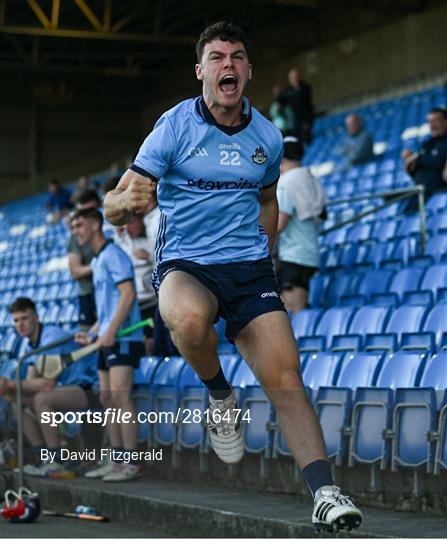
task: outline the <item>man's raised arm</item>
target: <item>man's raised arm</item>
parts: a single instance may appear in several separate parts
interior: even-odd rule
[[[155,182],[141,175],[130,169],[128,169],[121,178],[116,188],[107,193],[104,201],[105,215],[106,219],[112,224],[118,226],[123,225],[128,222],[132,214],[143,215],[150,205],[156,186]]]

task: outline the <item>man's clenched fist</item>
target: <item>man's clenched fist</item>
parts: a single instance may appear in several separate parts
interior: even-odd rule
[[[153,199],[153,195],[156,189],[156,183],[140,176],[138,177],[133,177],[130,181],[127,187],[123,193],[126,209],[133,214],[142,215],[150,208],[148,208],[152,203]]]

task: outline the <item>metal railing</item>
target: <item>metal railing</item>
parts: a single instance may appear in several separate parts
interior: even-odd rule
[[[416,185],[411,187],[388,191],[365,194],[343,199],[331,200],[327,203],[327,206],[333,206],[337,205],[357,202],[363,200],[370,200],[380,198],[387,199],[382,204],[366,210],[352,217],[337,223],[331,227],[320,231],[320,235],[325,235],[346,225],[352,223],[357,222],[369,215],[377,212],[391,205],[412,197],[418,196],[418,211],[420,222],[420,233],[421,237],[420,246],[420,252],[423,256],[425,252],[427,234],[426,221],[426,216],[424,200],[425,186],[421,185]]]

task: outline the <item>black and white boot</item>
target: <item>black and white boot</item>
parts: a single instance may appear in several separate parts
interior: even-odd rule
[[[316,531],[323,531],[336,532],[343,529],[350,530],[359,527],[362,521],[362,513],[354,504],[349,497],[342,494],[338,486],[333,485],[331,486],[323,486],[315,493],[315,503],[312,518],[312,522]]]
[[[213,449],[221,460],[228,464],[236,464],[242,459],[245,449],[244,440],[242,432],[242,428],[239,416],[241,411],[237,409],[237,404],[236,397],[233,391],[228,397],[222,400],[217,400],[209,396],[210,407],[208,411],[208,423],[207,427]]]

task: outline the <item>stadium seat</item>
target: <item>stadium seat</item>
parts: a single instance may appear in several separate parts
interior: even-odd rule
[[[155,373],[157,369],[163,361],[161,357],[153,356],[145,356],[140,359],[139,368],[134,371],[134,386],[133,397],[136,409],[139,412],[149,413],[152,409],[152,394],[151,389]],[[138,439],[140,443],[152,441],[152,424],[147,422],[143,423],[139,422]]]
[[[434,388],[397,388],[396,394],[391,433],[389,435],[392,440],[391,457],[391,470],[396,471],[398,466],[415,469],[425,465],[427,472],[431,472],[432,458],[434,447],[433,440],[427,437],[427,433],[433,433],[435,428],[436,408],[436,400]]]
[[[436,234],[428,241],[426,251],[426,255],[431,256],[435,262],[441,262],[447,253],[447,236],[446,232],[441,234]]]
[[[343,430],[348,421],[351,407],[351,390],[347,388],[340,388],[320,387],[316,394],[315,403],[315,407],[321,426],[325,442],[328,459],[335,460],[335,465],[341,465],[345,451],[346,441]]]
[[[360,350],[364,347],[365,337],[368,334],[373,334],[380,333],[386,325],[392,309],[388,306],[367,305],[359,308],[352,318],[347,334],[343,335],[334,336],[331,349],[334,350],[353,350],[353,349],[345,347],[348,343],[355,343],[355,341],[347,338],[357,337],[357,346],[354,350]]]
[[[420,287],[421,290],[432,290],[434,297],[436,297],[438,289],[447,287],[447,264],[438,264],[432,266],[428,268],[423,277]]]
[[[165,446],[174,444],[176,440],[176,424],[179,399],[179,386],[180,380],[183,370],[187,367],[183,358],[179,357],[171,357],[163,360],[156,372],[153,381],[153,396],[152,400],[153,410],[157,414],[162,413],[163,421],[159,418],[154,425],[153,434],[155,444]]]
[[[244,430],[245,448],[248,453],[261,454],[260,469],[261,478],[266,478],[268,475],[268,460],[272,454],[274,424],[275,412],[269,400],[262,389],[257,385],[250,385],[245,388],[241,416],[241,424]]]
[[[331,347],[333,336],[346,333],[347,328],[355,312],[355,308],[349,307],[334,307],[325,311],[316,326],[314,332],[314,336],[300,336],[299,341],[299,347],[301,351],[305,352],[309,351],[324,350]]]
[[[299,336],[303,336],[312,335],[314,331],[315,327],[321,316],[323,310],[317,309],[304,309],[292,316],[291,323],[295,339],[299,339]]]

